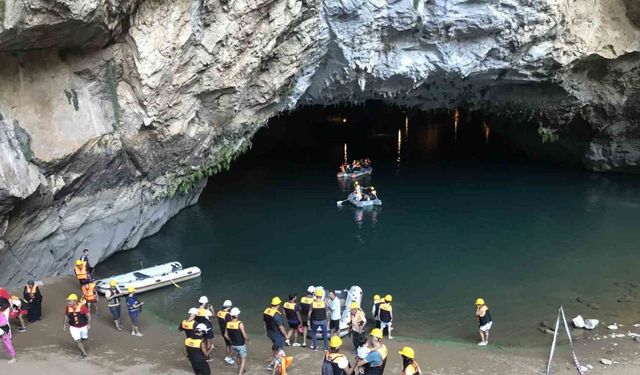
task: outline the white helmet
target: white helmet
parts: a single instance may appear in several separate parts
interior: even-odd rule
[[[204,332],[208,331],[207,326],[205,324],[201,323],[197,325],[195,329],[196,331],[200,331]]]
[[[208,298],[205,296],[201,296],[198,301],[201,304],[205,304],[209,302]]]
[[[188,310],[188,314],[191,315],[197,315],[198,311],[198,309],[196,308],[191,308]]]
[[[230,307],[232,306],[232,302],[229,300],[225,300],[223,303],[223,307],[228,308],[226,307]]]
[[[240,312],[240,310],[236,307],[235,307],[231,309],[230,314],[230,315],[235,317],[239,316]]]
[[[314,293],[316,289],[314,286],[310,286],[307,288],[307,292],[310,293]]]

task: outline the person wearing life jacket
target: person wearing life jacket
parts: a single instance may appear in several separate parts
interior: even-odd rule
[[[27,316],[27,320],[30,324],[41,319],[42,313],[42,302],[43,298],[39,286],[34,284],[36,283],[32,280],[28,280],[26,285],[23,290],[23,296],[24,300],[28,303],[29,307]]]
[[[301,328],[302,320],[300,312],[300,306],[297,302],[297,294],[290,294],[288,302],[285,302],[283,306],[286,317],[288,322],[289,330],[287,330],[286,343],[289,343],[292,333],[294,336],[294,341],[291,345],[295,347],[299,347],[301,345],[297,342],[298,338],[299,329]]]
[[[12,342],[12,334],[10,324],[7,316],[3,313],[1,305],[0,308],[0,338],[4,345],[6,350],[9,355],[10,359],[7,363],[12,364],[17,361],[16,356],[16,352]],[[6,298],[2,297],[4,300],[8,300]],[[7,306],[4,303],[3,306]],[[8,307],[5,308],[8,309]]]
[[[70,294],[67,298],[67,307],[66,305],[63,326],[63,331],[66,331],[67,327],[69,327],[69,331],[81,353],[79,358],[83,359],[87,357],[87,353],[84,346],[83,341],[88,340],[88,331],[90,328],[91,320],[91,316],[87,306],[78,303],[78,296],[75,294]]]
[[[303,340],[302,347],[306,347],[307,345],[308,318],[309,311],[311,310],[311,305],[313,302],[313,296],[315,292],[315,286],[308,286],[306,295],[301,298],[300,303],[300,315],[302,320],[303,332]]]
[[[375,328],[380,328],[379,311],[380,304],[384,302],[380,296],[381,295],[375,294],[373,298],[372,317],[374,319],[375,323]]]
[[[350,323],[349,323],[351,331],[352,339],[353,346],[355,351],[360,345],[361,340],[360,338],[363,334],[366,323],[366,319],[365,314],[360,308],[359,304],[356,302],[352,302],[350,306]]]
[[[273,345],[272,348],[273,357],[273,361],[274,365],[271,369],[272,375],[276,375],[277,374],[282,375],[286,375],[288,369],[292,364],[293,360],[293,356],[287,356],[283,348],[279,348],[277,345]]]
[[[403,370],[401,375],[421,375],[421,370],[415,358],[415,353],[413,349],[409,347],[405,346],[397,353],[401,355],[402,362],[402,366]]]
[[[319,327],[321,330],[325,350],[328,350],[329,346],[328,339],[328,327],[327,320],[330,315],[328,304],[324,301],[325,291],[321,288],[317,288],[315,292],[315,298],[311,305],[311,309],[308,314],[308,321],[311,329],[312,345],[311,349],[317,351],[317,331]]]
[[[89,256],[89,251],[88,249],[84,249],[82,255],[81,254],[80,260],[84,262],[86,266],[87,271],[89,275],[93,274],[94,269],[95,268],[90,265]]]
[[[383,303],[380,304],[379,311],[379,317],[381,324],[381,329],[383,333],[387,331],[389,340],[393,339],[391,334],[393,327],[392,328],[393,314],[393,309],[391,304],[392,300],[392,296],[387,294],[384,298]]]
[[[243,322],[239,320],[240,310],[234,306],[229,313],[231,320],[226,323],[226,327],[224,335],[226,340],[230,342],[232,350],[236,357],[236,362],[238,365],[238,375],[243,375],[246,361],[248,337]]]
[[[475,302],[476,310],[476,316],[478,320],[479,324],[479,330],[481,341],[478,345],[483,346],[489,345],[488,344],[490,330],[492,326],[492,318],[488,307],[485,302],[484,298],[477,298]]]
[[[216,348],[212,342],[214,335],[212,327],[212,323],[209,318],[211,315],[210,311],[202,307],[198,309],[196,316],[196,321],[197,325],[202,324],[205,326],[206,330],[203,331],[203,337],[202,337],[205,341],[209,352]]]
[[[96,283],[90,282],[81,286],[81,290],[84,298],[84,300],[90,312],[92,304],[95,308],[96,314],[95,312],[96,317],[99,317],[99,310],[98,299],[99,301],[98,293],[96,289]]]
[[[370,333],[370,337],[368,342],[369,352],[366,357],[358,360],[357,367],[362,369],[364,375],[383,375],[388,354],[388,351],[386,347],[382,342],[382,329],[374,328]]]
[[[276,296],[271,301],[271,306],[266,308],[263,313],[263,320],[265,324],[266,335],[271,339],[273,345],[276,345],[280,348],[284,348],[285,344],[286,332],[283,323],[282,315],[279,310],[279,307],[282,302],[280,298]]]
[[[75,262],[74,272],[79,283],[82,285],[86,284],[90,282],[90,276],[87,269],[87,264],[78,258]]]
[[[229,300],[225,300],[223,303],[222,309],[217,312],[216,316],[219,326],[222,337],[225,343],[225,356],[224,360],[227,364],[232,365],[236,363],[231,356],[232,353],[231,344],[225,335],[226,327],[227,323],[231,320],[231,316],[229,313],[232,307],[232,302]]]
[[[203,337],[207,328],[204,324],[197,324],[194,331],[195,335],[195,338],[186,338],[184,342],[187,357],[190,362],[195,375],[211,375],[211,370],[208,363],[209,357],[209,351],[207,347],[206,341]]]
[[[209,302],[208,297],[202,295],[199,299],[199,309],[204,309],[208,312],[206,317],[211,321],[214,315],[215,316],[216,315],[215,310],[211,304]]]
[[[128,286],[128,292],[129,294],[126,300],[127,307],[131,322],[132,322],[132,330],[131,335],[141,337],[144,335],[140,332],[139,325],[139,320],[141,312],[142,307],[145,303],[140,301],[135,293],[135,288],[132,286]]]
[[[110,311],[113,317],[116,330],[118,331],[122,331],[121,316],[121,303],[120,298],[122,294],[117,284],[117,280],[109,280],[109,288],[105,292],[105,297],[107,300],[107,304]]]
[[[350,375],[354,372],[354,368],[352,368],[346,356],[340,352],[340,348],[343,344],[342,339],[338,336],[332,336],[329,342],[329,351],[325,353],[324,359],[323,359],[321,375]]]
[[[24,317],[29,313],[24,307],[23,302],[18,296],[11,296],[10,301],[9,299],[10,304],[9,311],[9,318],[16,320],[20,325],[18,328],[18,332],[24,332],[27,330],[25,321]]]
[[[195,328],[197,324],[195,319],[198,309],[196,308],[190,308],[188,311],[188,315],[187,319],[182,321],[178,328],[179,331],[184,331],[187,338],[196,338],[195,332]]]

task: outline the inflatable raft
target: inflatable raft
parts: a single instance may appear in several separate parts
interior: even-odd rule
[[[360,208],[374,206],[381,206],[383,202],[379,199],[371,200],[360,200],[356,199],[354,194],[352,192],[348,197],[348,202],[355,206],[356,207]]]
[[[335,290],[337,298],[339,299],[341,307],[341,317],[339,327],[339,336],[344,337],[350,334],[350,309],[348,308],[352,302],[357,302],[361,307],[363,294],[362,289],[358,286],[353,286],[349,289],[339,290]],[[319,328],[316,334],[316,338],[322,339],[322,332]],[[329,289],[326,289],[321,286],[315,288],[322,288],[327,292],[326,298],[327,298],[326,302],[329,306],[328,293]],[[308,337],[310,338],[312,334],[309,329]]]
[[[357,171],[351,172],[352,173],[346,172],[338,172],[337,175],[338,178],[357,178],[363,176],[372,174],[372,168],[370,167],[368,168],[361,168]]]
[[[195,278],[201,276],[201,270],[197,267],[191,267],[185,268],[177,261],[146,268],[123,274],[112,276],[96,281],[96,287],[99,292],[103,294],[109,287],[110,280],[115,280],[119,289],[124,293],[131,285],[136,289],[136,293],[142,293]]]

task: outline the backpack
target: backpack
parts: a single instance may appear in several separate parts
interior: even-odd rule
[[[325,359],[323,359],[322,370],[321,375],[335,375],[332,362],[330,362]]]

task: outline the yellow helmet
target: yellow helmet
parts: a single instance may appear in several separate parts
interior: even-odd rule
[[[383,338],[383,334],[381,329],[377,328],[375,328],[371,330],[370,335],[376,338],[381,339]]]
[[[380,295],[377,294],[373,296],[373,299],[374,303],[377,302],[379,302],[381,298]]]
[[[406,346],[402,348],[398,353],[399,354],[406,357],[410,359],[414,359],[415,357],[415,353],[413,349],[409,347]]]
[[[129,293],[131,293],[135,292],[135,288],[133,286],[129,286],[127,289]]]
[[[82,265],[83,263],[83,261],[79,259],[75,261],[75,264],[78,265]]]
[[[69,294],[67,298],[67,301],[78,301],[78,296],[74,293],[70,294]]]
[[[117,286],[117,281],[115,280],[110,280],[109,285],[112,287]]]
[[[282,303],[281,299],[277,296],[275,297],[273,297],[271,301],[271,305],[273,306],[280,305]]]
[[[330,347],[336,349],[340,347],[343,343],[342,339],[338,336],[332,336],[330,340],[329,345]]]
[[[393,298],[392,295],[386,295],[384,298],[385,301],[388,302],[392,302]]]
[[[483,298],[477,298],[475,302],[475,305],[485,305],[485,302]]]
[[[356,302],[352,302],[350,305],[350,309],[357,309],[359,308],[359,304]]]
[[[325,293],[324,289],[320,288],[317,288],[315,292],[315,295],[318,297],[322,297],[326,294]]]

